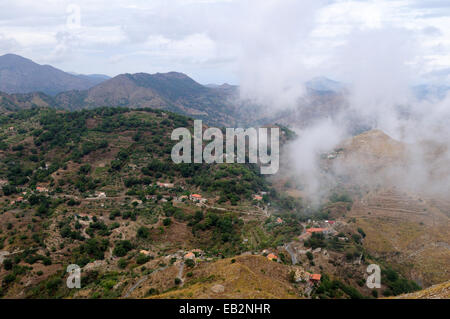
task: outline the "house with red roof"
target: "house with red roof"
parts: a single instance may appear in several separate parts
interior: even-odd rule
[[[264,198],[262,196],[258,195],[253,195],[253,199],[259,201],[260,201]]]
[[[274,260],[277,261],[278,259],[278,258],[275,254],[271,253],[267,255],[267,258],[272,261]]]
[[[316,233],[322,233],[328,229],[325,228],[308,228],[306,231],[311,234]]]
[[[195,258],[195,254],[192,252],[187,253],[184,257],[184,259],[193,259]]]
[[[191,201],[202,203],[206,202],[206,199],[204,198],[199,194],[191,194],[189,197]]]

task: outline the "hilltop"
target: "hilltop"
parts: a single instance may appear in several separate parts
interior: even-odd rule
[[[86,91],[73,91],[59,94],[56,98],[59,107],[72,110],[100,106],[122,106],[132,108],[149,108],[164,109],[205,120],[209,123],[222,125],[234,122],[233,114],[234,110],[233,100],[237,98],[237,92],[218,88],[211,88],[200,84],[184,74],[175,72],[150,74],[142,73],[119,75],[96,86]]]

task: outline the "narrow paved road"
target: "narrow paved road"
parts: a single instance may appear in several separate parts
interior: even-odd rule
[[[131,293],[141,284],[146,280],[148,279],[148,275],[146,276],[145,276],[136,282],[137,283],[133,285],[129,290],[124,297],[124,298],[128,298]]]
[[[3,262],[4,258],[10,254],[8,251],[0,251],[0,266]]]
[[[137,281],[127,292],[124,296],[123,298],[128,298],[133,291],[137,288],[145,281],[148,279],[149,275],[147,275]],[[166,265],[165,267],[161,267],[152,272],[151,274],[164,270],[168,267]]]
[[[181,287],[184,285],[184,280],[182,276],[183,276],[184,267],[184,263],[185,262],[181,261],[179,270],[178,275],[177,277],[181,280],[180,288]]]
[[[4,260],[7,256],[11,256],[22,252],[25,250],[18,250],[20,251],[11,252],[11,253],[7,251],[0,251],[0,266],[3,262]]]
[[[297,257],[294,250],[292,248],[290,243],[286,244],[285,243],[285,248],[288,253],[290,254],[292,262],[293,265],[297,264]]]

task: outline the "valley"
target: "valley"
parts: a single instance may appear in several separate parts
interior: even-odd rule
[[[315,208],[283,183],[260,175],[258,166],[254,164],[174,164],[169,160],[172,144],[170,133],[174,127],[193,127],[193,120],[167,111],[148,109],[103,108],[71,112],[43,108],[34,108],[1,115],[1,181],[3,194],[1,198],[0,235],[2,266],[0,271],[1,293],[4,298],[347,298],[371,298],[403,294],[447,280],[450,274],[442,271],[448,263],[448,225],[447,202],[441,199],[411,197],[391,190],[371,190],[365,195],[353,193],[351,188],[338,196],[331,197]],[[382,265],[384,282],[379,292],[366,288],[367,266],[370,262]],[[82,267],[82,289],[72,291],[65,286],[66,266],[73,263]]]

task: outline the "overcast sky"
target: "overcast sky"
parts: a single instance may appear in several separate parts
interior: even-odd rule
[[[40,64],[50,64],[66,71],[88,74],[100,73],[112,76],[122,73],[181,71],[202,83],[240,83],[253,81],[268,70],[273,78],[279,68],[284,75],[293,73],[288,79],[297,79],[293,74],[302,73],[311,76],[325,75],[342,81],[349,69],[339,70],[341,65],[348,65],[354,59],[370,59],[364,63],[370,67],[371,58],[395,68],[402,64],[414,66],[415,80],[449,81],[450,71],[450,0],[335,1],[331,0],[314,1],[176,0],[0,0],[0,54],[15,53],[31,59]],[[381,54],[385,60],[378,60]]]

